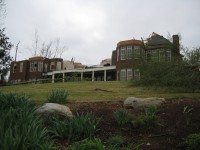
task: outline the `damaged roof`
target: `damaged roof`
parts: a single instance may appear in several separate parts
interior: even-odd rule
[[[164,45],[172,45],[172,44],[169,40],[158,34],[154,32],[153,32],[149,38],[147,38],[147,42],[145,43],[147,46],[151,46]]]

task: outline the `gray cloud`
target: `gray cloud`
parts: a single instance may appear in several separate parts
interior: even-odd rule
[[[152,32],[156,32],[162,35],[166,36],[169,31],[172,34],[182,33],[183,38],[182,42],[186,47],[199,46],[200,32],[199,28],[200,24],[199,13],[200,15],[200,0],[175,0],[154,0],[150,1],[146,0],[108,0],[56,0],[21,0],[15,1],[11,0],[7,0],[7,16],[5,21],[6,32],[15,46],[20,39],[21,42],[19,46],[21,52],[18,56],[18,59],[25,59],[31,56],[31,55],[27,48],[31,46],[34,38],[34,32],[36,28],[39,33],[41,41],[48,41],[59,37],[63,45],[67,45],[68,49],[63,56],[64,59],[70,59],[74,57],[81,62],[87,64],[97,64],[103,59],[110,57],[112,50],[116,48],[116,44],[121,40],[131,39],[132,38],[141,39],[141,37],[148,37]],[[14,55],[14,49],[11,54]]]

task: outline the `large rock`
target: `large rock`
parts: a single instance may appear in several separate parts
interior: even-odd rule
[[[165,102],[165,99],[163,98],[152,97],[148,98],[142,98],[132,97],[128,97],[124,102],[124,107],[128,108],[132,108],[145,107],[155,105],[153,106],[158,106],[162,103]]]
[[[67,106],[59,104],[53,103],[45,103],[43,106],[39,107],[36,111],[36,113],[44,116],[48,116],[52,114],[57,113],[61,115],[67,115],[69,117],[73,117],[73,115],[69,108]]]

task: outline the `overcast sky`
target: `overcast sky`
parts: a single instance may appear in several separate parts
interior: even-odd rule
[[[29,48],[33,45],[35,29],[37,29],[40,38],[40,42],[53,40],[56,38],[60,38],[61,44],[68,47],[67,51],[63,54],[62,58],[70,60],[73,56],[78,61],[88,65],[99,64],[101,60],[111,57],[112,51],[115,49],[118,42],[124,40],[133,39],[131,38],[139,39],[148,37],[153,31],[166,37],[169,31],[171,35],[181,33],[183,46],[192,47],[200,46],[200,0],[5,0],[7,13],[3,26],[6,27],[6,33],[10,40],[15,46],[20,40],[19,51],[17,60],[27,59],[32,56]],[[11,53],[13,57],[15,52],[15,47],[14,47]]]

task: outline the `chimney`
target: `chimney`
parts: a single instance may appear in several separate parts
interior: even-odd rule
[[[179,55],[180,53],[180,52],[179,45],[180,47],[179,40],[179,36],[177,35],[173,35],[173,48],[175,52],[175,55]]]

